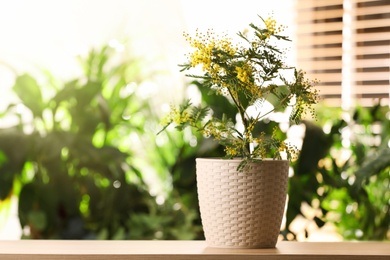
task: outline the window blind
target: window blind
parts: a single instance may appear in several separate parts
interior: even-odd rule
[[[307,71],[307,77],[320,80],[319,86],[321,97],[329,104],[350,107],[355,101],[362,105],[368,106],[373,104],[373,100],[381,99],[382,103],[389,104],[390,76],[390,0],[297,0],[297,66]]]

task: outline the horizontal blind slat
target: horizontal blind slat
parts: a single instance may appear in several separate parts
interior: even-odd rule
[[[375,3],[380,5],[381,4],[385,4],[386,6],[386,2],[388,5],[387,1],[389,0],[352,0],[350,1],[354,4],[360,4]]]
[[[332,95],[337,94],[341,95],[341,86],[339,85],[334,85],[332,86],[317,86],[320,92],[320,95]]]
[[[389,40],[390,36],[390,34],[387,32],[380,32],[376,33],[359,33],[355,35],[355,39],[356,41],[365,42],[376,41],[380,41]]]
[[[314,78],[320,81],[321,82],[332,82],[341,81],[342,77],[341,73],[307,73],[307,75],[310,75],[310,78]]]
[[[343,29],[343,25],[342,22],[333,22],[331,23],[323,23],[309,24],[305,24],[300,26],[299,31],[301,33],[318,33],[323,32],[340,31]]]
[[[341,44],[342,42],[342,36],[341,34],[337,35],[315,35],[315,36],[307,34],[298,34],[297,37],[297,42],[298,48],[301,47],[310,45],[331,44]]]
[[[334,69],[341,69],[342,67],[342,62],[340,61],[323,61],[319,62],[307,61],[298,60],[298,62],[297,62],[299,67],[305,70],[309,70]]]
[[[389,7],[385,6],[370,6],[372,7],[356,8],[355,11],[355,15],[358,16],[368,15],[379,14],[384,14],[388,13]]]
[[[356,55],[375,54],[388,54],[390,49],[390,45],[381,45],[379,46],[362,46],[356,47],[355,52]]]
[[[356,29],[373,28],[385,28],[389,27],[390,22],[390,18],[386,18],[384,19],[366,20],[360,20],[356,21],[355,26]],[[389,32],[387,32],[388,33],[389,35]],[[388,34],[389,37],[390,39],[390,37]]]
[[[355,92],[358,93],[363,94],[368,92],[369,89],[369,93],[380,94],[384,94],[389,93],[389,87],[387,86],[382,85],[378,85],[364,86],[356,85],[355,88]]]
[[[314,20],[322,20],[329,19],[327,20],[341,18],[343,15],[343,10],[341,9],[337,9],[335,10],[325,10],[317,11],[313,13],[310,9],[310,11],[302,11],[300,12],[298,18],[297,16],[297,21],[301,23],[310,23]]]
[[[354,62],[353,67],[358,68],[367,68],[384,67],[389,67],[390,65],[390,60],[388,59],[376,59],[374,60],[358,60]]]
[[[341,56],[342,54],[342,49],[340,48],[300,48],[299,51],[300,56],[305,57],[322,57],[337,56]]]
[[[308,0],[304,1],[298,1],[298,9],[303,9],[319,7],[333,6],[342,4],[342,0]]]
[[[355,81],[382,81],[380,80],[386,81],[386,80],[388,81],[390,76],[389,72],[357,72],[359,73],[354,73],[354,77]]]
[[[302,59],[297,61],[298,66],[303,69],[308,71],[317,70],[329,70],[334,69],[332,70],[342,69],[342,61],[311,61],[310,59],[304,60],[303,61]],[[360,69],[365,68],[370,69],[375,68],[390,67],[390,61],[386,59],[380,59],[376,60],[360,60],[356,61],[351,65],[355,69]]]

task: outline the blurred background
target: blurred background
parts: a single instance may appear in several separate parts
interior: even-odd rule
[[[261,127],[269,134],[276,125],[282,129],[281,135],[301,147],[301,155],[291,166],[288,205],[280,239],[307,241],[390,240],[390,116],[389,107],[390,73],[390,2],[377,0],[284,0],[266,1],[244,0],[234,2],[202,0],[194,2],[182,0],[85,0],[81,1],[9,0],[0,3],[0,239],[204,239],[197,204],[195,173],[195,157],[223,156],[223,148],[195,132],[171,130],[155,135],[161,128],[159,122],[171,103],[179,104],[185,97],[209,105],[215,113],[223,111],[235,119],[233,107],[205,93],[179,70],[178,64],[185,62],[185,55],[189,50],[182,33],[213,28],[217,33],[233,35],[246,29],[250,23],[262,24],[258,16],[267,17],[271,15],[281,24],[286,26],[285,33],[293,40],[287,47],[287,63],[306,70],[308,78],[317,79],[322,99],[317,108],[318,118],[305,120],[300,126],[290,125],[276,114]]]

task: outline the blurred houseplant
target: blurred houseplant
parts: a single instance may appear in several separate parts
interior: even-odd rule
[[[123,95],[121,88],[136,79],[137,64],[121,64],[111,69],[108,64],[114,50],[107,45],[98,51],[92,50],[85,60],[81,60],[85,74],[66,83],[61,88],[58,81],[47,72],[46,91],[52,90],[53,96],[45,99],[43,89],[45,84],[28,74],[17,76],[13,89],[20,100],[20,104],[11,104],[5,113],[8,117],[14,113],[19,119],[19,124],[0,131],[0,149],[3,159],[0,165],[1,200],[7,199],[14,194],[19,196],[18,214],[22,228],[29,227],[30,234],[26,233],[24,237],[35,238],[69,238],[78,239],[90,237],[112,238],[126,232],[121,228],[131,212],[149,212],[148,201],[152,200],[142,183],[143,179],[138,169],[133,166],[131,154],[116,147],[118,140],[116,132],[136,131],[140,127],[135,120],[128,122],[125,115],[136,115],[143,105],[135,100],[134,95]],[[24,115],[18,113],[15,107],[24,107]],[[138,178],[141,184],[136,184],[128,180]],[[31,120],[26,120],[25,116],[31,114]]]
[[[98,49],[92,49],[87,57],[80,60],[84,70],[82,75],[64,84],[47,72],[45,77],[35,77],[25,74],[17,76],[13,88],[20,102],[10,105],[1,115],[18,119],[15,125],[0,130],[0,204],[3,214],[12,196],[18,196],[19,202],[18,211],[24,238],[49,239],[175,239],[185,238],[191,239],[191,226],[186,223],[186,213],[179,209],[173,210],[174,199],[158,204],[155,197],[150,194],[140,163],[143,159],[133,152],[135,147],[132,137],[144,135],[147,121],[155,120],[149,104],[137,96],[136,86],[144,80],[140,66],[140,61],[126,57],[125,53],[116,53],[114,48],[108,45]],[[24,113],[19,113],[19,108],[24,108]]]
[[[339,236],[345,240],[390,240],[390,177],[389,173],[390,165],[390,134],[389,107],[376,104],[371,107],[365,107],[357,106],[352,112],[351,117],[341,116],[345,113],[341,108],[320,106],[318,110],[318,126],[305,121],[306,130],[300,155],[294,166],[294,175],[290,178],[289,201],[286,222],[286,228],[283,232],[287,239],[297,239],[301,240],[310,237],[312,224],[316,224],[317,228],[334,225]],[[293,232],[294,220],[299,219],[299,216],[303,216],[306,224],[301,232]]]
[[[188,56],[189,62],[183,65],[183,71],[200,66],[204,73],[200,75],[187,75],[200,80],[200,85],[214,94],[225,97],[224,102],[231,102],[234,106],[239,118],[238,124],[234,124],[232,119],[223,114],[221,118],[214,117],[209,107],[195,106],[188,99],[179,108],[172,106],[171,111],[163,121],[164,130],[173,123],[179,131],[191,126],[205,136],[210,136],[224,146],[227,160],[210,161],[197,158],[197,180],[203,226],[208,243],[213,246],[256,247],[271,247],[275,246],[284,207],[287,184],[288,163],[298,152],[295,147],[278,138],[276,128],[271,137],[266,137],[263,131],[258,132],[258,126],[273,112],[290,109],[290,121],[298,123],[307,112],[313,113],[312,106],[318,102],[318,95],[311,82],[306,79],[303,72],[285,64],[283,53],[276,45],[278,41],[285,41],[289,38],[279,34],[283,29],[282,25],[278,27],[274,19],[263,20],[264,28],[250,24],[253,34],[249,36],[245,33],[238,33],[242,45],[234,45],[231,39],[225,37],[218,39],[211,30],[204,34],[197,31],[195,39],[185,34],[186,39],[195,50]],[[249,181],[242,187],[236,186],[237,190],[259,189],[261,185],[273,188],[276,193],[264,199],[277,204],[275,210],[279,215],[270,217],[265,210],[249,214],[249,219],[238,219],[233,211],[226,211],[221,201],[212,197],[222,193],[221,200],[225,200],[228,195],[217,189],[221,184],[210,169],[214,166],[224,168],[233,166],[233,170],[220,174],[228,177],[220,182],[230,182],[228,180],[243,179],[237,182]],[[259,228],[249,227],[249,233],[254,233],[254,238],[247,239],[239,233],[248,231],[241,224],[247,222]],[[219,225],[213,222],[209,223],[207,219],[221,219],[230,214],[230,223]],[[282,169],[281,173],[268,176],[268,169],[273,169],[278,167]],[[271,239],[261,237],[263,227],[265,231],[269,226]],[[258,182],[262,178],[276,182],[275,186]],[[244,205],[245,201],[237,200],[226,205]],[[277,220],[273,223],[260,223],[268,218]],[[213,237],[220,232],[228,239]],[[287,79],[287,72],[292,72],[294,79]],[[268,155],[277,160],[273,161],[265,160]],[[253,201],[251,205],[259,205],[261,201]],[[203,189],[202,183],[206,184],[211,189]],[[281,197],[277,203],[271,197]],[[214,202],[202,201],[210,197]],[[273,103],[271,109],[264,104]],[[202,210],[202,205],[208,205],[209,207]],[[267,196],[259,193],[255,197]],[[217,212],[222,205],[221,215]],[[287,160],[282,160],[283,154]],[[207,172],[202,173],[203,167]],[[282,166],[275,166],[278,162]],[[219,168],[214,171],[221,172]],[[274,177],[279,175],[281,179]]]

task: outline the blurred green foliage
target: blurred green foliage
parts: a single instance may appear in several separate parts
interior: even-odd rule
[[[148,103],[137,96],[136,87],[142,80],[140,62],[132,59],[119,59],[114,50],[107,45],[98,50],[92,49],[86,58],[80,60],[84,73],[80,76],[63,84],[48,72],[42,77],[34,77],[28,74],[18,75],[12,89],[21,102],[9,105],[7,109],[1,113],[2,117],[17,119],[11,127],[0,129],[0,208],[3,214],[8,210],[11,197],[15,195],[19,197],[18,211],[21,227],[30,231],[23,234],[23,238],[46,239],[186,239],[193,239],[193,227],[190,222],[191,216],[173,200],[157,203],[156,194],[150,194],[145,175],[141,169],[139,148],[132,137],[147,135],[147,121],[158,121]]]
[[[344,112],[337,108],[322,107],[318,109],[319,119],[316,125],[309,121],[305,123],[306,129],[301,152],[299,159],[294,165],[294,175],[290,179],[289,198],[287,214],[287,228],[282,232],[287,238],[289,233],[296,237],[289,229],[290,224],[299,215],[307,217],[302,208],[303,204],[310,205],[316,212],[312,218],[318,227],[323,227],[328,221],[336,226],[339,233],[345,240],[390,240],[390,123],[389,118],[390,114],[389,107],[375,105],[369,108],[357,107],[352,114]]]

